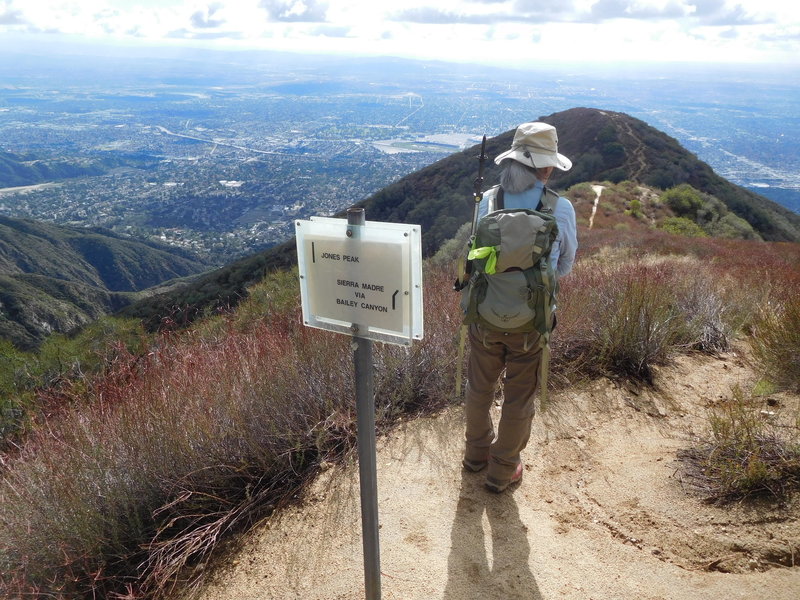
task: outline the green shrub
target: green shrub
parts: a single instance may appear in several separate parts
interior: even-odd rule
[[[262,281],[248,289],[247,298],[237,306],[235,313],[231,314],[232,322],[239,331],[246,332],[254,326],[273,316],[281,315],[296,311],[299,307],[299,283],[297,267],[290,270],[280,270],[269,273]]]
[[[643,216],[642,209],[641,201],[637,198],[632,198],[629,203],[629,207],[626,213],[635,218],[640,218]]]
[[[93,322],[72,335],[60,334],[51,335],[42,344],[35,356],[35,363],[32,369],[33,376],[37,379],[37,385],[45,386],[56,380],[71,377],[79,377],[100,372],[104,367],[115,360],[115,354],[121,350],[136,354],[144,352],[151,340],[137,319],[125,319],[106,316]]]
[[[698,228],[710,236],[731,239],[761,239],[750,224],[730,211],[724,202],[713,196],[699,191],[688,184],[683,184],[668,190],[662,194],[662,199],[672,210],[678,218],[684,218],[696,224]],[[682,235],[697,236],[689,225],[683,222],[670,219],[663,227],[668,230]]]
[[[699,211],[703,208],[704,204],[703,194],[688,184],[682,184],[665,191],[662,195],[662,201],[666,203],[674,212],[678,217],[686,217],[696,223]]]
[[[11,342],[0,339],[0,450],[1,452],[8,441],[22,430],[30,400],[30,376],[28,370],[32,359],[30,355],[15,348]]]
[[[454,237],[443,244],[431,258],[429,262],[437,268],[451,269],[453,279],[455,279],[458,259],[466,257],[471,229],[471,223],[467,222],[461,226]]]
[[[711,236],[730,239],[757,240],[761,238],[749,223],[740,217],[731,212],[726,212],[717,220],[709,224],[705,229]]]
[[[84,389],[86,376],[100,372],[115,361],[121,348],[124,353],[143,352],[147,342],[143,331],[137,321],[104,317],[87,326],[75,335],[55,334],[50,336],[35,353],[26,353],[16,350],[8,341],[0,340],[0,448],[24,431],[26,422],[37,418],[39,412],[53,410],[69,396],[73,397]]]
[[[690,237],[707,237],[708,235],[702,228],[693,221],[685,217],[669,217],[662,223],[661,228],[670,233]]]

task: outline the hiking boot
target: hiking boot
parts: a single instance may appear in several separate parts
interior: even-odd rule
[[[480,471],[485,468],[488,464],[488,459],[481,461],[474,461],[466,459],[462,459],[462,466],[468,471],[475,473]]]
[[[502,484],[488,478],[485,484],[487,489],[495,493],[501,493],[507,489],[508,487],[521,481],[524,468],[522,463],[520,462],[517,466],[514,473],[509,481]]]

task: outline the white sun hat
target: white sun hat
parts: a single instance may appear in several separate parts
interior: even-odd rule
[[[524,123],[517,128],[513,140],[511,149],[497,156],[493,161],[499,165],[503,159],[512,159],[524,164],[535,168],[554,167],[564,171],[569,170],[572,166],[571,160],[558,152],[558,141],[556,129],[551,125],[539,122]]]

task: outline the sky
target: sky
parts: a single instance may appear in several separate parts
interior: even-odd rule
[[[435,0],[296,0],[0,0],[0,47],[22,41],[47,49],[49,42],[68,40],[117,45],[199,46],[217,49],[263,49],[331,54],[378,55],[522,66],[568,62],[684,62],[761,63],[800,66],[800,1],[779,0]]]

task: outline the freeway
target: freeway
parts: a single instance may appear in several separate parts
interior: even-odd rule
[[[158,130],[167,135],[201,142],[214,145],[214,147],[219,146],[223,146],[254,153],[273,155],[288,155],[290,154],[280,152],[257,149],[225,142],[215,140],[211,140],[195,136],[177,133],[173,132],[166,128],[160,125],[156,125]]]

